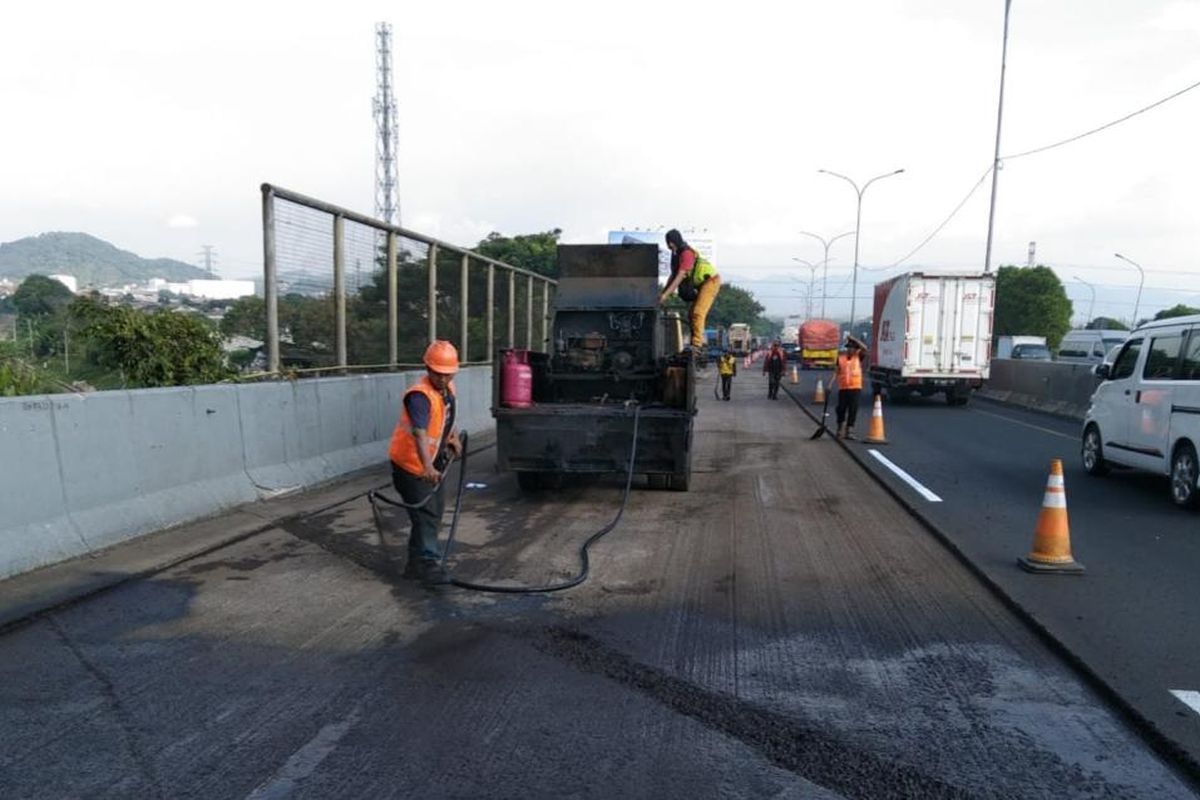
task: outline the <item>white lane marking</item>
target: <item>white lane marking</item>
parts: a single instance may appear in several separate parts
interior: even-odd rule
[[[1200,715],[1200,691],[1186,690],[1171,690],[1171,694],[1195,711]]]
[[[1073,441],[1078,441],[1078,437],[1073,436],[1057,431],[1028,423],[999,414],[980,410],[981,409],[973,409],[976,413],[1007,421],[1011,423],[1029,428]]]
[[[923,485],[901,468],[882,455],[878,450],[870,449],[868,453],[890,470],[927,500],[931,502],[942,502],[942,499]]]
[[[360,709],[356,708],[341,722],[325,725],[312,739],[294,753],[276,773],[257,787],[247,796],[247,800],[276,800],[293,796],[299,783],[312,774],[333,751],[339,742],[357,721]]]

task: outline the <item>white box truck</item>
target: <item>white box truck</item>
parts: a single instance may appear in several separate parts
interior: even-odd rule
[[[886,393],[889,400],[903,402],[915,394],[927,396],[943,392],[949,405],[965,405],[972,390],[977,388],[989,377],[995,297],[995,278],[993,274],[935,274],[914,272],[898,276],[875,286],[871,358],[868,371],[874,390]]]

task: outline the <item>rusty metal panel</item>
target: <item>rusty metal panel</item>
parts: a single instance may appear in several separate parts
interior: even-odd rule
[[[559,245],[557,252],[559,279],[555,300],[555,309],[590,308],[652,308],[657,305],[658,289],[658,249],[656,245],[640,244],[616,245]]]

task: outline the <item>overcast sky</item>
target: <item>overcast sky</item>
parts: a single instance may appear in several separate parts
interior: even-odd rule
[[[855,193],[847,183],[816,172],[822,167],[860,180],[903,167],[906,173],[874,183],[864,198],[860,263],[866,268],[890,268],[942,222],[989,166],[994,146],[1003,0],[880,0],[717,3],[606,2],[248,3],[110,2],[10,3],[0,26],[0,242],[51,230],[83,230],[147,257],[168,256],[196,263],[202,244],[216,245],[219,270],[229,278],[261,274],[260,182],[268,181],[363,212],[374,211],[374,22],[393,23],[400,126],[399,177],[404,226],[467,245],[495,230],[511,235],[561,227],[568,242],[602,242],[612,227],[693,226],[711,231],[724,277],[750,286],[773,313],[802,312],[808,272],[790,259],[822,260],[821,246],[798,231],[831,235],[855,228]],[[1138,273],[1112,256],[1119,250],[1147,268],[1143,313],[1180,301],[1200,304],[1198,204],[1200,93],[1198,89],[1112,129],[1056,150],[1010,161],[1000,173],[993,263],[1025,263],[1028,243],[1036,239],[1038,260],[1056,267],[1083,316],[1090,294],[1073,276],[1097,284],[1097,312],[1130,317]],[[1106,123],[1200,80],[1200,0],[1013,0],[1002,152],[1012,155]],[[877,279],[910,268],[980,268],[985,247],[989,184],[985,181],[942,233],[900,267],[860,273],[860,299]],[[846,313],[854,238],[846,237],[831,251],[829,311]]]

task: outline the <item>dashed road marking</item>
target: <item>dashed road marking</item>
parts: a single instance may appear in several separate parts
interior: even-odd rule
[[[1200,714],[1200,691],[1188,690],[1171,690],[1171,694],[1188,706],[1194,711]]]
[[[974,409],[975,413],[984,415],[1007,421],[1011,423],[1063,438],[1073,441],[1077,441],[1078,437],[1018,420],[1007,416],[990,412]]]
[[[346,718],[337,723],[326,725],[307,743],[294,753],[276,773],[257,787],[247,796],[246,800],[281,800],[294,794],[304,779],[308,778],[333,751],[339,742],[358,720],[359,710],[357,706]]]
[[[941,498],[923,485],[901,468],[882,455],[879,451],[872,449],[868,451],[868,453],[916,491],[927,500],[931,502],[943,502]]]

